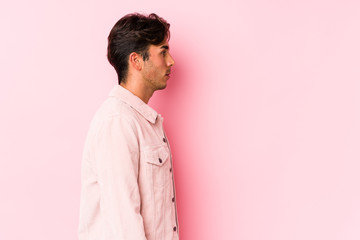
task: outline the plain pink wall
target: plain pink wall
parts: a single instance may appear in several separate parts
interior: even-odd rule
[[[320,240],[360,240],[360,126],[360,4],[356,1],[268,1],[264,0],[234,1],[117,1],[23,0],[2,2],[0,8],[0,80],[0,107],[1,113],[0,136],[0,240],[20,240],[24,239],[53,240],[76,239],[80,191],[80,163],[84,141],[91,118],[116,81],[116,74],[106,59],[107,36],[114,23],[124,14],[132,12],[157,13],[171,23],[171,52],[177,63],[166,90],[155,93],[149,104],[165,117],[165,127],[173,150],[181,236],[183,240]]]

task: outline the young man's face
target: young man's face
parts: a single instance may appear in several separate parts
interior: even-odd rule
[[[148,86],[155,91],[157,90],[166,88],[167,81],[170,77],[171,68],[174,64],[174,61],[172,57],[169,52],[169,45],[167,40],[159,45],[150,45],[148,50],[149,56],[148,60],[144,61],[144,65],[142,71],[143,78]]]

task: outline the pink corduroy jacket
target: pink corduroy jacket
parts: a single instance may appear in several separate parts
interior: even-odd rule
[[[83,154],[81,176],[81,191],[80,214],[78,232],[80,240],[179,240],[179,233],[171,152],[169,143],[163,128],[163,117],[146,104],[142,100],[120,85],[116,85],[111,91],[108,98],[102,105],[93,118],[85,143]]]

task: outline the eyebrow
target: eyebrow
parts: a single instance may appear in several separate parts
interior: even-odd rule
[[[164,49],[168,50],[169,48],[169,46],[168,45],[164,45],[159,48]]]

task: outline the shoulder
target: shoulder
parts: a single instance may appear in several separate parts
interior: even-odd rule
[[[107,131],[113,128],[120,128],[135,131],[137,127],[138,117],[135,112],[133,108],[124,102],[119,99],[109,97],[104,101],[96,112],[92,120],[91,120],[89,132],[93,133],[90,135],[96,136],[103,131]]]
[[[109,98],[104,101],[95,114],[91,121],[88,133],[86,138],[85,149],[98,149],[102,147],[106,148],[110,147],[114,144],[128,146],[131,151],[137,151],[139,134],[137,121],[137,117],[132,108],[128,105],[120,100],[113,98]]]
[[[102,104],[98,110],[95,114],[93,121],[100,123],[102,122],[106,122],[113,119],[118,119],[127,122],[131,122],[135,120],[136,120],[136,114],[133,108],[124,102],[117,98],[108,97]]]

